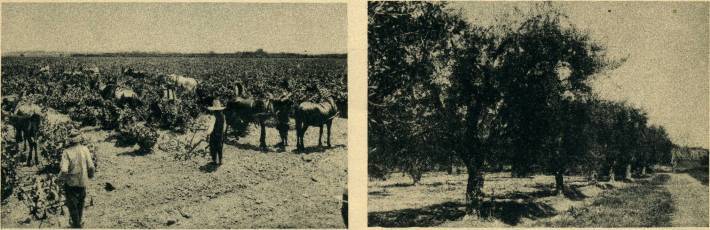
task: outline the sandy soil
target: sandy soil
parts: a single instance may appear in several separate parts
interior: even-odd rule
[[[709,203],[708,198],[709,188],[686,173],[667,173],[671,177],[665,186],[671,194],[672,199],[674,204],[675,210],[672,216],[672,227],[708,227],[708,209]]]
[[[235,144],[226,144],[224,151],[224,165],[218,168],[211,167],[209,157],[197,157],[186,161],[174,159],[173,153],[163,152],[154,146],[154,153],[142,157],[131,154],[136,147],[126,148],[116,147],[114,141],[106,140],[110,133],[99,130],[84,130],[84,134],[98,150],[98,171],[88,190],[87,204],[91,199],[94,203],[86,208],[84,214],[85,227],[94,228],[343,228],[340,207],[341,192],[346,185],[347,153],[347,120],[336,118],[333,125],[332,148],[317,148],[318,129],[311,128],[307,133],[305,142],[307,149],[306,154],[297,154],[293,151],[296,141],[294,129],[289,132],[290,147],[284,152],[279,152],[273,147],[278,141],[277,131],[272,128],[267,128],[267,140],[270,150],[266,153],[258,151],[258,130],[252,125],[250,135],[241,139]],[[68,216],[56,216],[42,222],[33,220],[27,221],[28,209],[14,196],[2,208],[2,227],[66,227]],[[107,182],[117,189],[111,191],[105,189]],[[26,171],[33,168],[22,168]]]

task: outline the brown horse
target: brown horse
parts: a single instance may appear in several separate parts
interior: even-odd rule
[[[318,143],[319,148],[322,144],[323,126],[326,125],[328,130],[327,133],[327,146],[331,148],[331,134],[332,120],[339,114],[335,101],[333,97],[329,97],[325,102],[318,103],[306,102],[301,103],[296,109],[294,115],[296,124],[297,140],[297,150],[304,150],[304,143],[303,139],[306,131],[309,126],[316,126],[320,128]]]
[[[15,127],[16,133],[15,137],[19,150],[19,145],[24,145],[24,149],[29,149],[27,160],[27,165],[31,167],[33,158],[35,160],[35,164],[39,164],[39,159],[37,149],[37,139],[39,135],[39,130],[41,123],[43,110],[38,105],[31,103],[24,103],[20,102],[15,109],[10,119],[10,123]]]
[[[244,132],[249,123],[257,124],[260,128],[260,147],[263,151],[267,148],[266,141],[265,123],[268,118],[275,117],[278,123],[277,127],[279,130],[281,141],[279,145],[285,147],[287,144],[288,120],[291,103],[289,97],[274,98],[270,93],[264,98],[255,98],[249,95],[244,95],[244,88],[241,83],[237,83],[235,91],[237,96],[233,99],[227,102],[225,112],[228,126],[232,128],[237,133],[237,137]]]

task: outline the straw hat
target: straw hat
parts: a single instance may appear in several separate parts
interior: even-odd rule
[[[79,130],[75,129],[71,129],[68,134],[69,142],[72,143],[78,143],[83,141],[83,139]]]
[[[226,109],[225,108],[222,104],[218,99],[214,99],[211,106],[206,109],[213,111],[220,110]]]

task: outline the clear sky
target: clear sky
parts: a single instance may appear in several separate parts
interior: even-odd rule
[[[710,10],[708,2],[557,2],[553,4],[559,6],[569,17],[569,21],[577,27],[590,33],[592,37],[608,47],[609,57],[623,57],[628,55],[629,59],[623,66],[603,76],[598,76],[593,82],[593,87],[603,98],[620,101],[624,100],[645,110],[649,115],[650,123],[662,125],[666,128],[674,142],[708,148],[710,126],[709,121],[710,73],[708,66],[710,55],[709,40]],[[463,8],[462,12],[473,24],[486,25],[494,23],[493,18],[512,12],[514,6],[524,11],[530,8],[533,4],[524,2],[457,2],[450,6],[454,8]]]
[[[342,3],[315,4],[297,3],[286,4],[282,3],[119,3],[2,3],[2,30],[1,39],[3,52],[24,51],[102,52],[121,51],[198,52],[222,52],[251,51],[261,48],[268,52],[347,53],[347,6]]]

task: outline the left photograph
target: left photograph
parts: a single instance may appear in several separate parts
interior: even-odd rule
[[[2,228],[347,228],[347,5],[343,3],[3,3],[1,32],[2,164]]]

